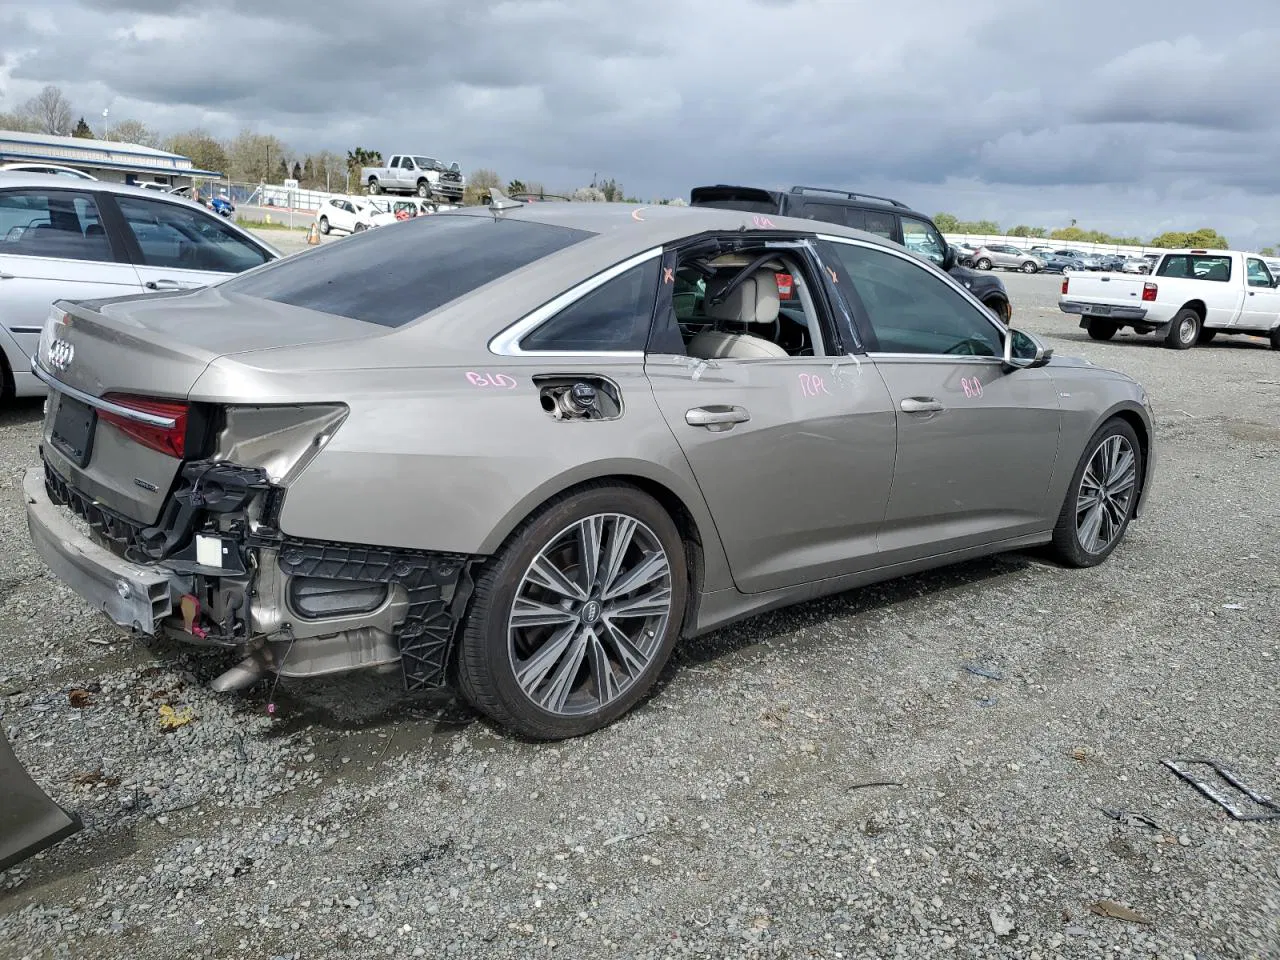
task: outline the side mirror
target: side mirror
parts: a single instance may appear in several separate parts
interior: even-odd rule
[[[1033,335],[1024,331],[1007,328],[1004,337],[1002,362],[1006,371],[1035,368],[1047,365],[1053,355],[1053,350]]]

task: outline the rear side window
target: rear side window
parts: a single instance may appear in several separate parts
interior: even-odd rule
[[[121,195],[115,200],[140,249],[144,266],[226,273],[239,273],[265,263],[269,258],[267,252],[248,241],[217,217],[179,203]]]
[[[1198,279],[1225,282],[1231,279],[1231,260],[1229,256],[1188,254],[1166,256],[1157,269],[1155,274],[1162,277]]]
[[[623,273],[593,290],[564,309],[521,340],[520,347],[524,350],[568,352],[599,351],[639,351],[645,348],[652,317],[660,260],[656,257]]]
[[[236,293],[396,328],[525,266],[595,235],[591,232],[566,227],[487,217],[443,215],[416,218],[393,227],[379,228],[284,259],[219,285],[226,293]]]
[[[113,254],[99,217],[97,207],[91,195],[70,191],[33,189],[0,193],[0,254],[92,261],[113,261]]]

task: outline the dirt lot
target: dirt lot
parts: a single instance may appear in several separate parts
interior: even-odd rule
[[[405,698],[392,675],[216,697],[201,686],[219,662],[120,640],[48,575],[27,546],[18,483],[34,456],[40,404],[0,412],[0,721],[29,770],[60,802],[81,811],[89,828],[52,851],[0,876],[0,957],[636,957],[640,956],[1280,958],[1280,824],[1238,823],[1159,764],[1162,758],[1205,755],[1225,761],[1262,790],[1280,796],[1280,560],[1280,356],[1260,341],[1231,340],[1178,353],[1129,335],[1098,345],[1056,310],[1057,277],[1006,275],[1020,325],[1046,335],[1054,348],[1128,371],[1148,385],[1158,413],[1159,475],[1149,512],[1105,566],[1070,572],[1027,554],[976,562],[779,612],[684,647],[649,704],[604,733],[558,746],[523,744],[473,719],[446,698]],[[160,728],[160,706],[191,707],[195,719],[168,734]],[[1102,900],[1134,910],[1125,919],[1090,911]],[[95,684],[88,705],[72,708],[67,692]]]

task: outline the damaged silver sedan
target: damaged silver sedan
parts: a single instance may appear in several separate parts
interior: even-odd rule
[[[122,628],[242,651],[245,660],[214,683],[221,690],[244,687],[269,674],[301,678],[398,664],[409,690],[452,684],[477,708],[518,733],[543,739],[581,735],[617,719],[646,695],[677,641],[769,608],[980,555],[1048,543],[1071,566],[1098,564],[1115,549],[1151,487],[1152,418],[1144,389],[1126,376],[1053,354],[1032,336],[1006,328],[947,275],[899,246],[853,229],[719,209],[513,202],[497,195],[492,206],[418,218],[276,262],[198,291],[54,305],[32,371],[51,388],[38,467],[24,479],[32,542],[56,574]]]

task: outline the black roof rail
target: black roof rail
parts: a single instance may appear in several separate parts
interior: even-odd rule
[[[844,197],[850,200],[865,199],[880,201],[902,209],[909,209],[906,204],[894,199],[880,196],[853,192],[830,188],[803,186],[793,186],[790,191],[793,194],[803,194],[808,192],[832,194]]]

